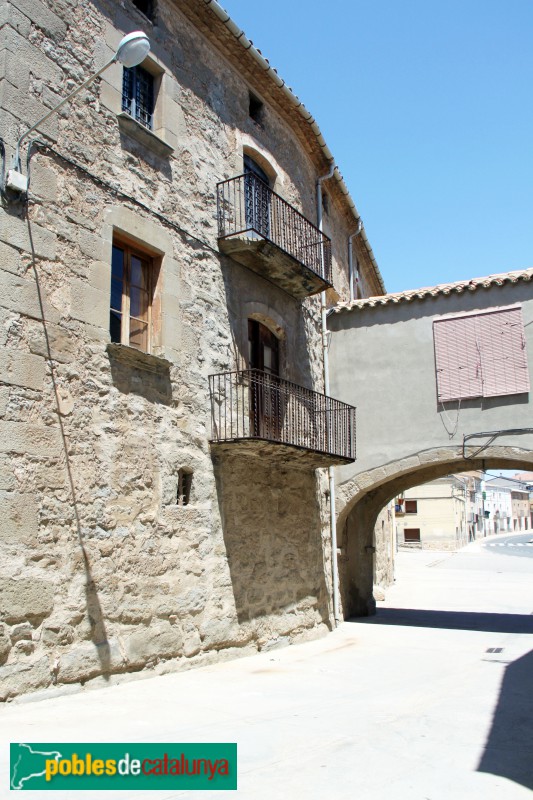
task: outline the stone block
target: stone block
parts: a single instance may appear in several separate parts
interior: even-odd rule
[[[70,313],[71,317],[92,325],[97,328],[105,329],[107,331],[109,323],[109,312],[110,294],[109,290],[106,292],[96,289],[81,281],[72,281],[71,288],[71,298]]]
[[[51,353],[52,360],[62,363],[71,363],[76,357],[77,343],[77,339],[72,332],[60,326],[51,323],[47,323],[46,328],[46,335],[42,324],[39,320],[29,325],[28,340],[28,345],[31,353],[49,359]]]
[[[200,635],[202,639],[202,644],[205,649],[213,648],[218,649],[233,646],[242,646],[251,640],[253,635],[251,630],[243,627],[230,618],[217,619],[216,617],[208,620],[200,626]]]
[[[63,38],[67,31],[67,27],[64,21],[39,0],[10,0],[14,6],[30,19],[33,24],[58,41]]]
[[[125,650],[128,660],[133,665],[142,665],[160,658],[169,657],[176,657],[180,655],[183,647],[183,639],[181,631],[178,626],[173,626],[166,622],[162,622],[159,624],[140,629],[132,633],[124,642]]]
[[[51,673],[49,661],[47,657],[43,657],[33,662],[26,662],[9,665],[0,668],[0,701],[4,701],[10,698],[47,686],[51,683]]]
[[[112,85],[106,81],[102,81],[100,92],[100,100],[101,104],[114,113],[119,113],[121,110],[122,97],[121,92],[117,86]]]
[[[0,216],[0,241],[31,254],[35,253],[36,257],[54,261],[57,255],[57,239],[55,234],[35,223],[3,212]]]
[[[7,81],[15,87],[20,92],[28,93],[30,89],[30,72],[28,64],[10,51],[6,49],[0,52],[0,78]]]
[[[111,273],[110,264],[100,260],[96,260],[92,262],[89,273],[89,282],[90,286],[102,292],[110,293]]]
[[[31,173],[31,193],[44,200],[56,201],[58,196],[57,180],[56,173],[38,160],[34,159],[32,162]]]
[[[55,591],[54,586],[50,581],[35,577],[29,577],[16,579],[9,577],[0,577],[0,616],[2,620],[10,624],[28,621],[37,622],[50,615],[53,609]]]
[[[14,29],[22,36],[26,38],[28,37],[31,31],[31,23],[27,15],[22,14],[13,4],[4,0],[0,6],[0,28],[7,25]]]
[[[0,623],[0,665],[5,663],[8,657],[11,650],[12,645],[12,641],[10,635],[9,629],[4,623]]]
[[[18,486],[16,478],[13,472],[13,467],[11,458],[7,456],[0,456],[0,491],[7,492],[14,491]]]
[[[21,266],[21,257],[19,251],[3,242],[0,242],[0,262],[2,269],[14,274],[18,274]]]
[[[84,681],[101,674],[106,674],[121,668],[125,662],[116,639],[97,644],[90,642],[84,642],[72,648],[60,657],[57,678],[58,682],[67,683]]]
[[[8,81],[4,81],[0,86],[0,107],[9,110],[22,122],[26,125],[30,126],[45,115],[48,109],[44,104],[26,94],[21,96],[19,90]],[[50,119],[43,123],[39,127],[39,131],[55,142],[57,139],[58,128],[57,115],[53,115]]]
[[[92,259],[103,259],[103,245],[101,236],[94,233],[78,225],[76,239],[82,253]]]
[[[5,416],[6,411],[9,400],[10,392],[9,387],[5,386],[6,387],[0,387],[0,417]],[[3,488],[0,484],[0,490]]]
[[[0,496],[0,542],[2,547],[20,544],[26,547],[36,540],[38,528],[38,516],[35,502],[29,495],[8,495]]]
[[[44,624],[42,632],[42,640],[44,644],[55,647],[60,646],[65,646],[70,644],[74,641],[75,635],[72,626],[67,624],[61,625]]]
[[[11,55],[8,58],[14,72],[20,70],[25,77],[30,71],[42,81],[46,81],[54,86],[59,86],[63,77],[63,70],[41,50],[30,42],[26,35],[12,28],[4,28],[2,32],[3,45]],[[10,82],[15,86],[19,86],[10,76]]]
[[[52,428],[24,423],[5,421],[0,421],[0,453],[11,453],[39,457],[58,457],[62,448],[62,442],[60,432],[57,428]]]
[[[45,362],[42,357],[11,349],[4,349],[0,351],[0,373],[2,381],[9,385],[14,385],[39,391],[42,390],[45,373]]]
[[[177,611],[180,616],[193,615],[199,614],[204,610],[207,603],[207,593],[205,589],[201,587],[196,587],[191,589],[187,592],[177,596],[175,600],[175,606]]]
[[[33,626],[27,622],[23,622],[25,623],[20,623],[12,627],[10,633],[11,642],[14,644],[22,640],[32,640],[33,630],[34,632]]]

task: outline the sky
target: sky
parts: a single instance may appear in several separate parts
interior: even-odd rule
[[[533,4],[532,0],[402,0],[262,0],[218,0],[315,117],[361,215],[387,290],[391,292],[533,267]]]

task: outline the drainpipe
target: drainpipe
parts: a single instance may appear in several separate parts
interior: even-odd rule
[[[335,505],[335,484],[334,469],[331,465],[328,470],[329,482],[330,524],[332,571],[332,592],[334,621],[335,627],[339,625],[339,591],[337,549],[337,539]],[[324,392],[328,397],[330,392],[327,326],[327,308],[326,291],[321,291],[321,327],[324,377]],[[317,180],[317,216],[318,228],[321,233],[323,229],[322,206],[322,182],[333,177],[335,170],[335,165],[332,160],[329,172]]]
[[[362,227],[362,221],[360,217],[358,220],[358,226],[356,231],[348,237],[348,246],[349,268],[349,284],[350,302],[355,299],[355,284],[358,280],[358,270],[354,271],[353,258],[353,245],[352,243],[354,238],[361,233]]]

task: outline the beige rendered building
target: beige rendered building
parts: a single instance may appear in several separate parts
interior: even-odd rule
[[[469,498],[470,491],[467,480],[458,476],[451,475],[407,490],[402,496],[396,499],[395,510],[397,541],[399,547],[415,547],[426,549],[448,550],[462,547],[468,543],[469,535]]]
[[[0,133],[7,171],[0,214],[0,327],[3,367],[0,379],[0,695],[3,700],[31,690],[93,681],[107,683],[147,668],[163,672],[305,640],[334,627],[334,609],[328,468],[355,458],[355,410],[325,395],[323,316],[337,299],[381,294],[385,289],[358,213],[314,119],[218,4],[210,0],[97,0],[80,3],[7,0],[0,23]],[[111,62],[125,34],[141,29],[152,47],[139,64],[112,63],[74,99],[28,135],[28,130],[85,80]],[[390,580],[390,518],[385,509],[376,529],[380,583]]]

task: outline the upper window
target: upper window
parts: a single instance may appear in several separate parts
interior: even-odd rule
[[[516,306],[508,308],[497,308],[482,312],[435,320],[433,324],[438,397],[439,402],[469,398],[498,396],[529,392],[529,381],[526,346],[521,308]]]
[[[417,505],[417,501],[415,500],[405,500],[405,513],[408,514],[416,514],[418,511]]]
[[[155,0],[133,0],[133,3],[148,19],[153,20],[155,9]]]
[[[122,110],[129,114],[135,120],[147,128],[153,130],[154,100],[155,95],[154,88],[154,76],[141,66],[131,68],[124,68],[123,73],[122,106]]]
[[[153,322],[153,301],[156,279],[156,271],[157,267],[155,259],[131,246],[120,242],[114,242],[112,250],[110,328],[111,341],[127,345],[148,353],[151,353]]]
[[[262,124],[263,110],[263,105],[262,101],[250,92],[249,95],[249,115],[253,121],[260,125]]]

